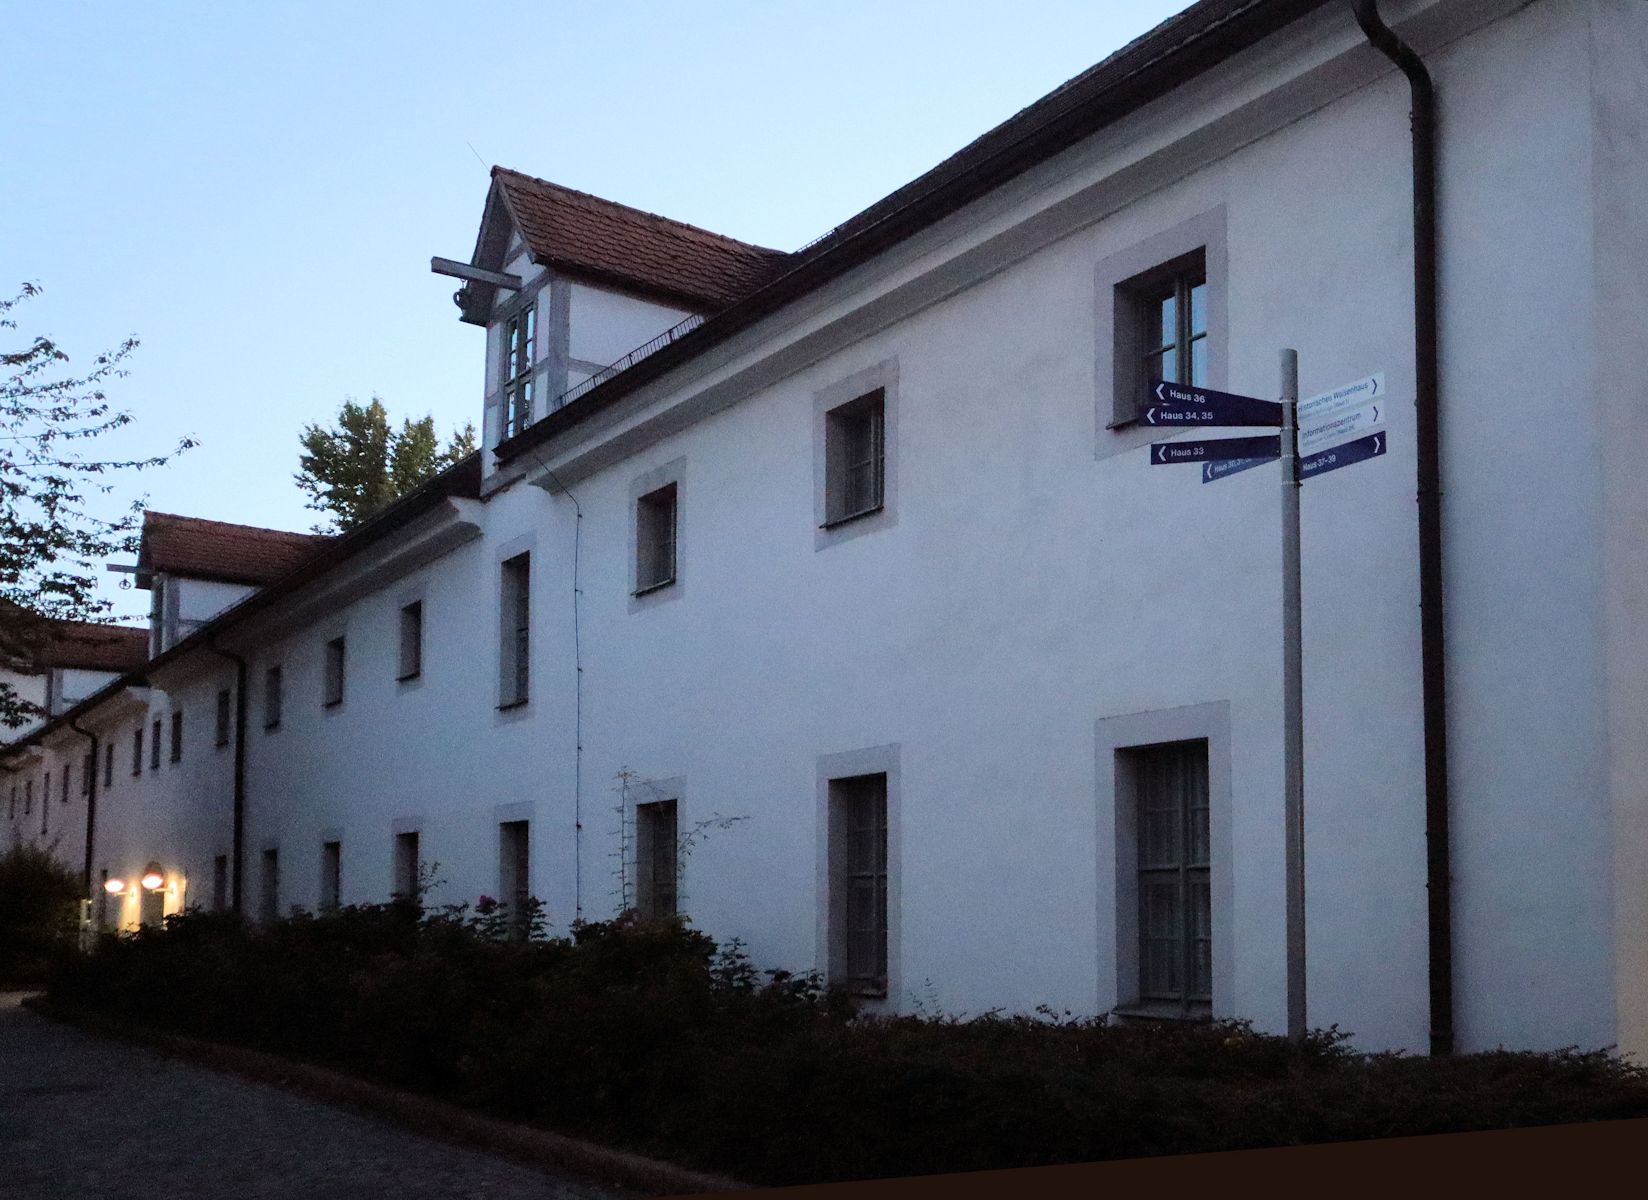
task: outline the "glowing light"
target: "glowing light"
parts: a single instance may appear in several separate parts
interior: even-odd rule
[[[112,895],[117,895],[121,893],[125,890],[126,885],[124,880],[116,878],[112,878],[105,881],[103,886],[108,893]]]
[[[157,862],[152,862],[146,867],[140,883],[147,891],[158,891],[165,885],[165,877],[161,867]]]

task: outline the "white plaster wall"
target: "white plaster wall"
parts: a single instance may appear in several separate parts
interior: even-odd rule
[[[43,707],[46,697],[46,677],[44,673],[28,674],[0,668],[0,680],[11,687],[20,700]],[[0,726],[0,747],[28,736],[44,722],[36,718],[16,728]]]
[[[571,285],[570,324],[570,358],[582,363],[604,366],[614,363],[633,350],[690,316],[689,310],[661,304],[609,289],[573,281]]]
[[[252,655],[246,903],[255,912],[259,850],[280,846],[284,903],[316,904],[322,831],[341,833],[345,902],[388,895],[393,832],[416,822],[425,859],[440,862],[437,903],[497,890],[496,821],[532,815],[532,885],[557,927],[616,908],[614,777],[685,778],[681,829],[716,814],[749,819],[706,835],[685,864],[685,907],[716,938],[742,937],[763,966],[818,966],[815,786],[819,756],[896,743],[900,768],[896,1005],[1104,1010],[1116,1003],[1115,862],[1093,757],[1095,722],[1113,716],[1222,701],[1230,711],[1231,934],[1214,952],[1235,962],[1217,1008],[1277,1031],[1285,1018],[1277,472],[1260,468],[1205,487],[1192,469],[1158,469],[1094,421],[1094,264],[1167,228],[1222,207],[1228,224],[1230,391],[1274,395],[1278,347],[1298,348],[1305,395],[1383,369],[1393,396],[1388,456],[1307,483],[1303,501],[1311,1023],[1354,1031],[1361,1046],[1424,1049],[1427,1017],[1406,88],[1391,74],[1202,166],[984,280],[787,374],[737,403],[576,480],[574,502],[519,483],[490,496],[480,539]],[[1638,159],[1628,143],[1598,218],[1591,197],[1597,122],[1637,103],[1631,91],[1592,105],[1590,7],[1541,3],[1435,54],[1444,107],[1444,424],[1459,1008],[1462,1046],[1608,1044],[1624,1029],[1612,906],[1625,889],[1599,863],[1638,863],[1644,768],[1607,736],[1645,716],[1635,675],[1604,674],[1609,645],[1630,649],[1638,583],[1605,573],[1605,537],[1624,538],[1641,486],[1603,470],[1602,408],[1586,402],[1595,376],[1599,282],[1623,299],[1641,284],[1597,271],[1595,237],[1636,246],[1625,203]],[[814,392],[890,357],[898,360],[895,518],[883,528],[817,548],[812,481]],[[681,553],[690,585],[671,603],[629,604],[630,484],[638,474],[683,458]],[[523,710],[497,711],[498,562],[525,548],[533,552],[533,699]],[[424,677],[396,684],[396,609],[414,593],[424,599]],[[350,646],[346,703],[321,707],[321,645],[343,630]],[[281,660],[287,686],[281,730],[262,732],[262,666]],[[574,539],[580,594],[574,655]]]

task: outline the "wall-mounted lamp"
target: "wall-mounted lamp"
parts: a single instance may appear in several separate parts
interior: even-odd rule
[[[124,892],[126,885],[124,880],[117,878],[110,878],[105,881],[103,885],[106,892],[112,895],[118,895]]]
[[[150,862],[145,869],[141,879],[142,887],[150,891],[159,891],[164,885],[165,879],[162,867],[156,862]]]

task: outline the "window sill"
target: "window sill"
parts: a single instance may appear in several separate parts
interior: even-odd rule
[[[323,709],[330,710],[340,708],[343,703],[342,698],[323,702]]]
[[[1128,1020],[1136,1020],[1193,1023],[1206,1023],[1212,1020],[1211,1006],[1205,1003],[1193,1004],[1189,1007],[1169,1001],[1143,1001],[1114,1007],[1111,1011],[1112,1015]]]
[[[266,724],[263,728],[265,733],[271,733],[279,730],[280,726],[279,721],[274,723]]]
[[[818,527],[823,530],[830,530],[876,514],[882,512],[886,506],[882,503],[848,514],[828,520]]]
[[[655,593],[674,585],[677,580],[672,575],[670,578],[643,586],[631,592],[632,597],[637,598]]]
[[[1135,415],[1124,419],[1110,421],[1105,426],[1106,431],[1120,431],[1140,426],[1139,416]]]
[[[398,676],[397,683],[406,683],[415,681],[421,678],[421,670]]]
[[[496,706],[499,712],[507,712],[517,710],[525,707],[530,703],[530,698],[519,699],[500,703]]]

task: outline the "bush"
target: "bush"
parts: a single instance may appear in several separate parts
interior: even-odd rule
[[[1067,1015],[867,1018],[811,976],[755,971],[738,943],[723,947],[682,923],[621,920],[578,925],[569,939],[521,938],[489,903],[430,911],[398,902],[250,927],[227,915],[168,917],[166,928],[104,939],[95,954],[63,966],[52,996],[171,1029],[302,1058],[552,1128],[768,1184],[804,1183],[1648,1115],[1648,1073],[1608,1053],[1486,1054],[1439,1060],[1354,1053],[1339,1030],[1318,1031],[1297,1046],[1241,1023],[1121,1025]]]
[[[0,985],[23,986],[42,983],[55,963],[73,952],[77,935],[81,880],[48,850],[29,843],[20,843],[0,856]]]

